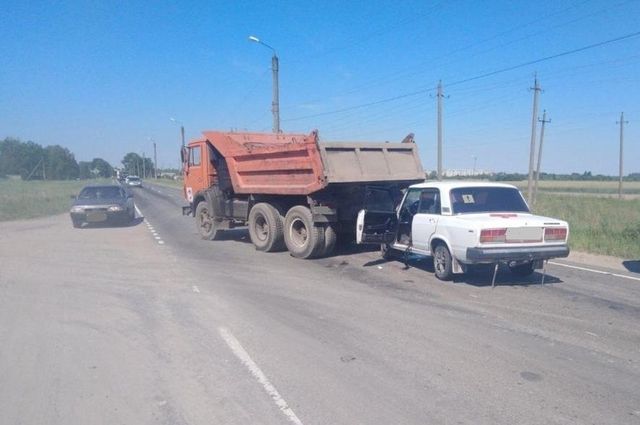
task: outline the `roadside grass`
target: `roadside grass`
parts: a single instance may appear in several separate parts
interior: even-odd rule
[[[173,188],[177,188],[181,189],[183,187],[183,183],[182,180],[160,179],[148,179],[147,181],[152,184]]]
[[[540,193],[534,211],[538,214],[562,219],[570,223],[570,235],[569,240],[571,248],[575,250],[633,259],[640,259],[640,199],[622,200],[609,198],[587,197],[577,197]]]
[[[108,179],[85,181],[25,181],[14,179],[0,179],[0,221],[4,221],[31,218],[57,214],[69,211],[72,195],[77,195],[81,188],[90,183],[111,183],[112,181]]]
[[[540,192],[563,192],[580,194],[584,193],[605,194],[618,194],[618,181],[582,181],[542,180],[538,182]],[[640,181],[625,181],[623,184],[623,194],[640,194]],[[527,181],[513,181],[503,183],[513,184],[522,190],[527,188]]]

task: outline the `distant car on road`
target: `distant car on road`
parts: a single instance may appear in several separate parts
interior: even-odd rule
[[[81,227],[83,223],[102,223],[107,222],[112,223],[125,224],[131,222],[135,217],[135,208],[133,200],[133,195],[124,188],[118,185],[91,185],[83,188],[77,197],[74,197],[74,201],[70,211],[70,216],[74,227],[77,228]]]
[[[125,183],[127,186],[134,187],[142,187],[142,181],[140,177],[136,176],[129,176],[125,178]]]

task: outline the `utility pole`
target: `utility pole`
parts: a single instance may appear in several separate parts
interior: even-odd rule
[[[533,172],[535,152],[536,137],[536,133],[538,108],[538,95],[541,90],[538,82],[537,73],[534,77],[534,87],[530,89],[534,91],[533,104],[531,137],[530,148],[529,169],[528,180],[527,201],[532,204],[533,198]]]
[[[279,97],[279,84],[278,80],[279,62],[276,50],[270,45],[265,43],[255,36],[252,35],[248,37],[249,41],[255,42],[264,46],[272,51],[272,76],[273,80],[272,89],[272,102],[273,124],[273,132],[277,134],[280,133]]]
[[[624,120],[624,112],[621,113],[620,121],[615,122],[620,125],[620,137],[619,160],[619,179],[618,196],[621,200],[623,196],[623,147],[624,134],[623,130],[624,128],[624,124],[627,124],[629,122]]]
[[[273,132],[277,134],[280,133],[280,125],[279,102],[279,80],[278,76],[279,70],[279,61],[275,51],[273,49],[272,64],[273,92],[272,108],[273,118]]]
[[[157,179],[157,156],[156,143],[154,140],[153,144],[154,154],[154,179]]]
[[[443,89],[441,80],[440,80],[437,87],[437,152],[437,179],[441,181],[443,176],[442,163],[442,109]]]
[[[141,178],[146,179],[146,163],[145,154],[146,153],[142,152],[142,161],[143,177]]]
[[[534,206],[537,198],[538,188],[538,183],[540,178],[540,174],[542,154],[544,136],[545,124],[552,121],[546,119],[546,110],[543,110],[543,118],[537,120],[542,123],[541,127],[540,140],[538,151],[537,160],[537,166],[536,170],[534,191],[533,198],[533,204]]]
[[[43,157],[42,159],[42,168],[43,180],[47,180],[46,175],[45,166],[45,162]]]

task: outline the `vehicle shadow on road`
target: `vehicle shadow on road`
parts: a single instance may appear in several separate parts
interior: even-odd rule
[[[218,232],[216,236],[215,241],[232,241],[244,243],[251,243],[248,229],[244,228],[237,228],[233,229],[226,229]]]
[[[623,261],[622,264],[629,272],[638,273],[640,273],[640,260],[629,260],[627,261]]]
[[[326,258],[336,257],[339,256],[350,255],[367,252],[372,252],[379,251],[379,247],[370,245],[360,245],[353,243],[344,243],[342,244],[338,244],[333,252],[325,257]]]
[[[83,225],[82,229],[96,229],[113,228],[117,228],[134,227],[140,224],[144,221],[144,217],[137,217],[130,222],[124,223],[113,223],[109,222],[93,223],[88,223]]]
[[[562,283],[562,280],[552,275],[546,274],[543,283],[542,279],[543,274],[541,270],[536,271],[532,275],[524,277],[515,275],[505,266],[501,265],[496,276],[495,286],[524,286],[554,284]],[[476,265],[466,273],[461,275],[455,275],[451,282],[456,283],[466,284],[478,287],[489,287],[492,285],[493,269],[493,265]],[[401,255],[391,259],[386,259],[382,258],[365,263],[364,266],[368,267],[380,265],[391,262],[397,262],[404,263],[404,270],[414,268],[432,274],[435,272],[431,258],[409,255],[406,259]]]
[[[532,274],[528,276],[519,276],[513,273],[506,266],[501,265],[498,270],[496,277],[495,286],[529,286],[553,284],[564,283],[561,279],[549,274],[544,274],[544,283],[542,279],[543,275],[542,270],[537,270]],[[480,265],[474,267],[474,269],[463,275],[456,276],[453,281],[456,283],[464,283],[478,287],[492,287],[493,269],[493,265]]]

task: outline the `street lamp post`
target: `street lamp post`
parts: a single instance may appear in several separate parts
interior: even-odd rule
[[[184,127],[183,123],[179,121],[174,118],[170,118],[171,121],[175,123],[180,125],[181,135],[182,147],[186,146],[185,145],[185,138]]]
[[[153,152],[154,156],[153,158],[154,162],[154,166],[153,175],[154,179],[157,179],[157,154],[156,143],[152,137],[149,137],[148,140],[152,143],[153,147]]]
[[[279,99],[279,83],[278,79],[279,67],[279,62],[278,57],[274,48],[260,40],[260,39],[254,36],[249,36],[248,39],[253,42],[260,44],[270,49],[273,53],[272,60],[272,76],[273,80],[272,97],[273,130],[274,133],[280,133]]]

